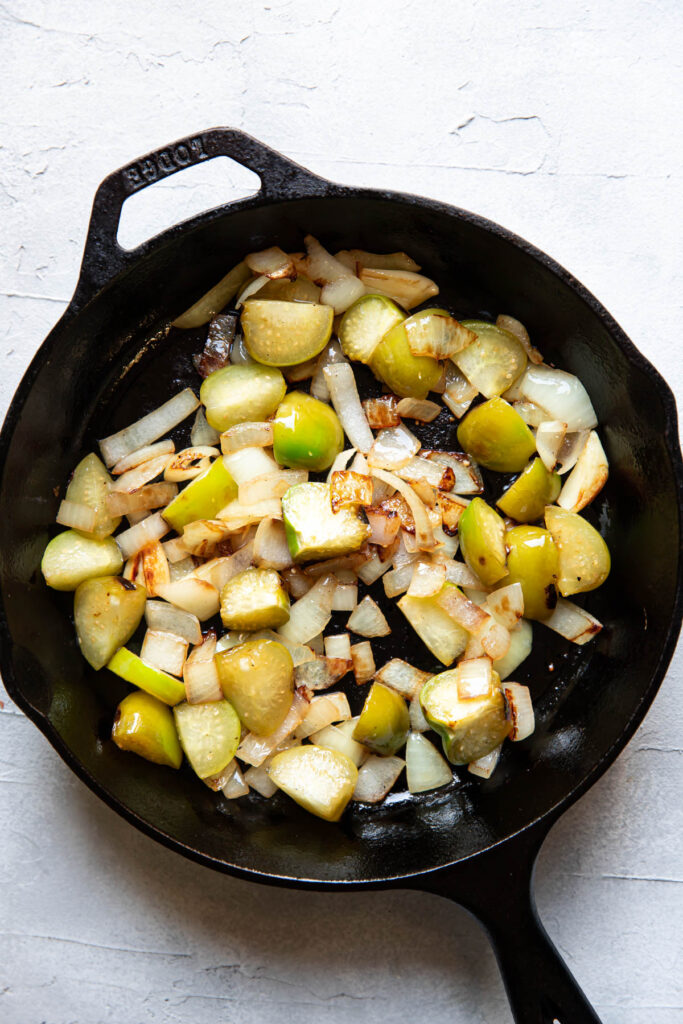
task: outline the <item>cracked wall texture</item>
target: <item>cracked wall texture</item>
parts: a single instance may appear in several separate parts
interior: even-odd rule
[[[597,4],[525,0],[509,5],[486,2],[291,0],[181,3],[11,0],[0,6],[2,96],[0,152],[1,403],[4,410],[25,367],[74,290],[92,195],[108,171],[150,149],[214,123],[240,126],[319,173],[344,182],[408,190],[453,202],[499,221],[546,249],[596,293],[670,382],[683,395],[679,322],[681,290],[680,4],[674,0],[611,0]],[[478,927],[459,909],[420,893],[326,895],[277,891],[214,875],[167,852],[125,825],[77,782],[30,723],[7,700],[0,712],[0,1020],[14,1024],[261,1023],[277,1020],[343,1024],[369,1019],[407,1024],[419,1013],[435,1022],[502,1024],[511,1020],[492,955]],[[543,920],[606,1024],[679,1024],[683,1019],[681,800],[683,657],[680,650],[651,713],[617,764],[556,827],[541,853],[537,885]],[[126,212],[120,237],[130,246],[177,219],[252,190],[250,176],[234,165],[216,162],[137,197]]]

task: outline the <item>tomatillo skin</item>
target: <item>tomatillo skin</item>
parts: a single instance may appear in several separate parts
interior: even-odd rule
[[[288,394],[277,408],[273,428],[273,440],[274,456],[279,463],[290,468],[317,471],[328,469],[343,447],[343,430],[335,411],[328,405],[303,392],[293,391]]]

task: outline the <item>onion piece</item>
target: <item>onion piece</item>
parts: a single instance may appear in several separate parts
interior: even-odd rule
[[[219,456],[220,452],[217,448],[210,446],[198,446],[180,451],[168,460],[164,473],[165,480],[173,482],[180,482],[190,480],[195,478],[209,468],[211,461]]]
[[[441,406],[437,403],[425,399],[407,398],[402,398],[398,403],[396,407],[397,414],[401,417],[410,418],[423,422],[431,422],[438,417],[441,411]]]
[[[251,280],[250,280],[242,290],[236,300],[235,305],[235,309],[241,309],[246,301],[251,298],[261,290],[268,282],[269,278],[265,275],[261,275]]]
[[[197,409],[200,403],[191,389],[185,389],[174,396],[155,410],[124,429],[98,442],[106,466],[112,466],[131,453],[154,441],[171,430]]]
[[[266,799],[271,798],[277,791],[278,787],[273,783],[268,774],[266,766],[263,764],[257,767],[251,766],[244,774],[244,780],[248,785]]]
[[[254,524],[258,524],[262,519],[267,518],[282,519],[282,513],[281,498],[264,500],[250,505],[243,505],[238,501],[232,501],[218,512],[218,518],[223,521],[230,530],[235,532]]]
[[[344,570],[358,571],[360,567],[372,557],[372,552],[364,547],[361,551],[347,555],[336,556],[316,563],[309,564],[306,568],[306,572],[313,577],[317,577]]]
[[[324,374],[325,367],[348,362],[337,339],[330,341],[317,358],[311,383],[310,392],[313,397],[326,402],[330,402],[330,394]]]
[[[435,488],[450,491],[454,485],[454,475],[451,468],[419,455],[413,457],[406,463],[396,470],[396,475],[408,481],[420,481]]]
[[[305,380],[312,378],[315,373],[318,363],[320,357],[317,356],[300,363],[280,368],[288,383],[299,383]]]
[[[432,677],[430,673],[423,671],[400,659],[395,658],[386,663],[375,675],[376,680],[391,688],[410,700],[418,694],[427,680]]]
[[[356,583],[353,584],[338,584],[333,594],[332,607],[332,611],[336,612],[347,611],[353,611],[358,603],[358,587]]]
[[[96,512],[94,508],[85,504],[62,499],[56,517],[56,522],[61,525],[77,530],[84,533],[90,533],[95,529],[96,521]]]
[[[308,592],[290,607],[290,620],[280,627],[279,634],[290,642],[299,643],[306,643],[322,632],[327,625],[331,617],[332,599],[337,583],[333,575],[325,575],[318,580]]]
[[[294,737],[298,739],[304,739],[319,731],[329,725],[351,719],[351,712],[347,697],[342,691],[318,696],[312,698],[304,717],[294,732]]]
[[[296,686],[301,686],[310,691],[325,690],[343,678],[352,669],[352,663],[350,659],[336,658],[330,658],[322,655],[322,642],[320,648],[320,653],[314,653],[313,657],[295,666],[294,678]],[[312,648],[316,643],[316,637],[311,642]]]
[[[483,494],[483,479],[477,465],[470,457],[458,452],[451,452],[428,450],[423,450],[421,454],[424,458],[451,469],[454,477],[454,482],[451,490],[453,494]]]
[[[450,360],[445,363],[445,386],[442,393],[442,401],[458,419],[462,417],[478,394],[478,390]]]
[[[516,629],[510,632],[510,645],[506,654],[501,658],[494,661],[493,667],[503,681],[507,679],[531,653],[533,642],[533,630],[530,622],[521,619]]]
[[[182,560],[169,565],[169,581],[174,582],[185,577],[194,571],[196,563],[192,556],[187,556]]]
[[[202,622],[217,614],[219,607],[219,592],[213,585],[208,582],[190,575],[157,588],[158,595],[168,602],[193,614]]]
[[[372,481],[369,476],[359,474],[352,471],[341,470],[332,472],[330,482],[330,501],[332,512],[335,513],[345,507],[354,507],[372,505]]]
[[[240,768],[234,758],[222,774],[222,783],[219,788],[220,790],[227,799],[236,799],[248,794],[250,790]]]
[[[468,767],[468,771],[475,775],[484,779],[490,778],[498,763],[503,745],[497,747],[492,751],[476,760],[469,763]]]
[[[536,448],[545,468],[551,473],[557,471],[559,452],[567,432],[567,424],[558,420],[546,420],[539,425],[536,434]]]
[[[225,456],[237,450],[253,447],[261,448],[273,446],[273,423],[269,421],[257,422],[252,421],[239,423],[231,427],[220,435],[221,450]]]
[[[157,512],[119,534],[115,538],[124,558],[127,559],[134,555],[148,544],[159,539],[169,532],[170,527],[163,518],[162,514]]]
[[[394,756],[383,756],[371,755],[359,769],[356,785],[352,796],[353,800],[365,803],[377,803],[382,801],[392,788],[405,766],[405,761],[401,758]]]
[[[455,586],[449,586],[444,588],[442,592],[437,599],[438,603],[456,623],[472,634],[477,634],[484,626],[490,617],[488,613],[471,601]]]
[[[265,474],[239,484],[238,491],[238,502],[246,507],[270,500],[280,498],[293,486],[308,481],[308,472],[304,470],[283,469],[276,472]]]
[[[159,587],[170,582],[170,574],[168,562],[162,546],[158,540],[144,546],[140,552],[142,576],[149,597],[157,596]]]
[[[265,518],[259,523],[253,543],[253,562],[258,566],[280,570],[291,567],[293,562],[289,548],[283,523],[277,519]]]
[[[223,520],[217,519],[215,520],[195,520],[184,527],[182,535],[182,542],[189,553],[203,558],[210,556],[217,544],[226,539],[230,534],[230,529]]]
[[[379,254],[357,249],[350,250],[341,250],[335,254],[335,258],[355,273],[358,267],[364,267],[384,269],[390,269],[419,272],[422,267],[403,251],[384,254]]]
[[[147,629],[143,641],[140,652],[141,659],[147,664],[178,677],[183,675],[183,667],[187,656],[188,642],[180,637],[171,633]]]
[[[148,512],[150,509],[164,507],[174,498],[178,491],[177,485],[171,483],[158,483],[144,485],[137,490],[129,493],[112,489],[106,496],[105,506],[108,513],[113,516],[143,512]]]
[[[365,400],[362,403],[369,426],[373,429],[391,428],[400,426],[401,419],[397,409],[400,400],[393,393]]]
[[[444,564],[437,564],[430,562],[417,562],[408,590],[409,595],[415,597],[427,597],[439,593],[443,586],[446,576],[446,568]]]
[[[396,427],[380,430],[367,456],[368,466],[397,470],[411,462],[412,458],[420,449],[422,443],[402,424]]]
[[[424,310],[421,315],[409,319],[404,326],[405,333],[411,354],[416,357],[430,357],[437,360],[451,358],[476,340],[477,336],[474,332],[466,328],[451,316],[440,313],[428,313]]]
[[[519,383],[519,389],[524,399],[539,406],[549,414],[546,419],[559,420],[567,424],[568,432],[596,427],[598,421],[586,389],[577,376],[565,371],[552,368],[543,364],[528,366]]]
[[[583,608],[563,598],[558,598],[557,606],[548,618],[543,620],[543,624],[570,641],[579,645],[583,645],[593,639],[603,628],[602,624]]]
[[[381,481],[392,486],[400,493],[407,503],[413,516],[417,541],[421,550],[432,550],[436,545],[433,530],[423,504],[409,485],[397,476],[380,469],[373,469],[371,474]]]
[[[396,538],[401,527],[401,520],[395,511],[381,508],[365,507],[365,513],[371,528],[371,532],[368,543],[383,547],[387,547],[392,544]]]
[[[252,273],[256,275],[263,275],[270,279],[293,278],[296,274],[292,258],[276,245],[263,250],[249,254],[244,261]]]
[[[366,287],[372,291],[389,296],[406,309],[410,309],[439,293],[439,289],[434,281],[416,272],[381,268],[368,268],[360,267],[358,274],[359,278]]]
[[[354,277],[336,279],[324,285],[320,298],[321,303],[333,307],[335,314],[343,313],[359,298],[366,293],[366,288],[358,278]]]
[[[163,601],[155,600],[147,600],[145,608],[145,617],[149,629],[175,635],[189,643],[198,644],[202,641],[201,627],[197,617]]]
[[[493,686],[492,663],[488,657],[473,659],[464,659],[459,662],[456,669],[456,682],[459,700],[466,700],[479,698],[490,695]]]
[[[225,467],[239,486],[257,477],[271,473],[280,472],[281,468],[273,457],[265,452],[262,447],[248,446],[222,456]]]
[[[593,500],[607,481],[609,473],[607,458],[596,431],[591,431],[573,469],[565,481],[557,501],[560,507],[577,513]]]
[[[505,314],[500,314],[496,320],[496,326],[514,335],[522,344],[530,361],[535,364],[539,364],[543,362],[543,358],[540,352],[536,348],[532,346],[528,332],[524,325],[520,321],[513,317]]]
[[[307,712],[309,703],[307,697],[302,693],[296,690],[290,709],[281,725],[270,736],[262,737],[254,733],[248,733],[242,740],[236,754],[241,761],[257,767],[263,763],[276,749],[283,741],[293,733]]]
[[[363,453],[367,453],[373,445],[374,439],[361,404],[353,371],[349,363],[338,363],[324,367],[323,371],[333,405],[343,428],[352,445]]]
[[[322,285],[345,279],[354,280],[355,273],[329,253],[313,235],[307,235],[304,240],[307,255],[303,263],[306,275],[317,284]]]
[[[238,335],[235,339],[231,348],[230,361],[232,365],[253,365],[255,361],[248,352],[242,335]]]
[[[244,262],[240,262],[234,267],[212,288],[199,299],[187,310],[173,321],[173,326],[184,329],[198,327],[208,322],[227,305],[236,294],[250,275],[250,271]]]
[[[218,557],[211,559],[195,569],[193,575],[197,578],[209,582],[220,592],[227,582],[239,573],[250,567],[253,562],[253,544],[249,543],[230,556]]]
[[[445,564],[445,573],[447,581],[453,583],[459,587],[464,587],[481,588],[483,585],[478,578],[469,568],[466,564],[451,560]]]
[[[293,598],[297,600],[305,595],[311,588],[315,581],[306,571],[295,565],[288,569],[281,571],[281,578],[285,587]]]
[[[351,647],[349,633],[330,635],[324,638],[324,644],[325,656],[329,658],[340,658],[346,660],[351,660]]]
[[[512,731],[509,737],[514,743],[525,739],[532,734],[535,728],[535,718],[529,687],[512,682],[505,682],[502,687],[507,705],[509,716],[512,722]]]
[[[442,527],[445,533],[451,537],[456,537],[458,532],[459,522],[469,502],[456,496],[447,495],[442,492],[438,494],[437,500],[442,519]]]
[[[327,475],[327,482],[331,483],[333,473],[342,471],[346,471],[356,452],[356,448],[349,448],[339,453],[334,460]]]
[[[216,651],[216,634],[211,630],[202,642],[192,650],[184,665],[183,675],[188,702],[192,704],[215,702],[222,699],[223,695],[214,658]]]
[[[164,550],[169,563],[174,563],[179,562],[188,557],[188,552],[183,543],[182,538],[176,537],[163,543]]]
[[[376,671],[375,661],[370,641],[363,641],[350,647],[350,652],[356,684],[360,685],[372,679]]]
[[[120,475],[111,485],[111,492],[133,493],[138,490],[155,478],[163,473],[174,455],[162,455],[153,459],[147,460],[136,467]]]
[[[452,771],[445,760],[432,743],[419,733],[409,733],[406,748],[406,770],[409,793],[417,793],[435,789],[446,785],[452,781],[453,777]]]
[[[351,734],[334,725],[330,725],[311,735],[310,739],[313,744],[326,749],[338,751],[348,757],[359,768],[369,756],[369,751],[354,739]]]
[[[111,468],[111,472],[115,477],[139,466],[143,463],[163,455],[172,455],[175,451],[175,446],[173,440],[167,439],[140,448],[121,459]]]
[[[410,585],[415,569],[416,562],[410,562],[392,570],[384,575],[383,582],[384,587],[387,598],[392,598],[407,591]]]
[[[377,604],[370,596],[367,596],[360,602],[347,621],[347,628],[359,635],[369,637],[385,636],[390,634],[391,630],[384,615]]]
[[[419,697],[421,686],[417,693],[410,699],[409,706],[409,715],[411,732],[421,733],[429,731],[431,728],[424,715]]]
[[[389,572],[391,565],[389,559],[382,559],[375,548],[369,560],[358,569],[358,576],[366,586],[370,586],[386,573]]]
[[[510,631],[514,630],[517,626],[524,613],[524,602],[521,582],[499,587],[489,594],[482,606],[488,612],[503,626]]]
[[[551,418],[550,414],[540,406],[528,400],[521,399],[512,402],[513,408],[527,425],[533,428],[537,428],[543,423],[547,421]]]

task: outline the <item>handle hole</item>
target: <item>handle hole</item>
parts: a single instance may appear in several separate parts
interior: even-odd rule
[[[225,156],[218,156],[187,168],[152,184],[127,198],[122,208],[117,235],[118,244],[129,252],[171,226],[226,203],[245,198],[256,193],[261,186],[258,175]]]

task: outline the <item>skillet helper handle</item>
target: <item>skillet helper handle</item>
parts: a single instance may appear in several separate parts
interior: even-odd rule
[[[473,914],[488,932],[501,971],[516,1024],[602,1024],[549,937],[538,916],[533,893],[533,878],[536,858],[547,829],[544,825],[531,828],[470,861],[461,862],[455,870],[434,873],[432,885],[423,885],[430,891],[452,899]]]
[[[95,195],[74,302],[79,307],[85,304],[94,294],[128,266],[133,256],[118,244],[117,235],[122,207],[128,197],[150,185],[198,163],[220,156],[229,157],[258,175],[261,183],[260,190],[248,201],[258,203],[321,193],[330,184],[247,134],[235,128],[218,127],[187,137],[147,154],[112,173],[101,183]]]

